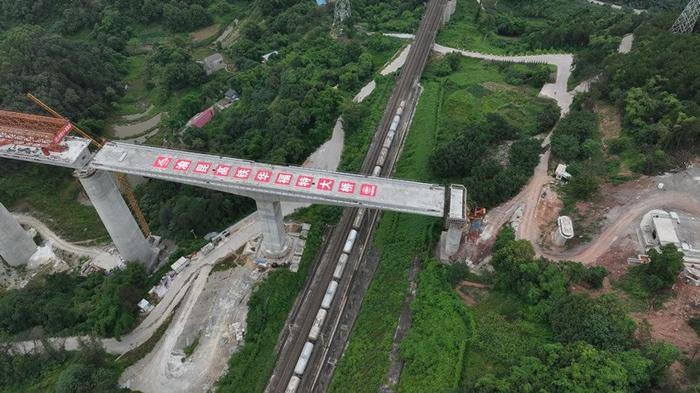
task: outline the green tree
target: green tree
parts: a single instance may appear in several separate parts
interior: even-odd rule
[[[627,316],[623,306],[614,295],[604,295],[597,298],[593,298],[586,294],[579,295],[569,295],[563,298],[556,303],[549,318],[553,333],[558,340],[572,343],[578,341],[583,341],[602,349],[626,349],[631,345],[634,339],[635,323]]]
[[[661,252],[651,249],[648,254],[651,260],[649,264],[642,266],[645,278],[645,283],[649,291],[653,292],[657,292],[671,288],[675,282],[680,272],[683,268],[683,253],[676,248],[672,243],[661,247]]]

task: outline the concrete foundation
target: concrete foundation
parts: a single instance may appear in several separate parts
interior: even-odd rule
[[[274,258],[280,257],[289,251],[289,240],[284,229],[283,217],[280,201],[267,200],[261,199],[256,199],[258,215],[263,234],[263,239],[261,247],[264,254],[269,257]]]
[[[0,256],[9,264],[13,266],[25,265],[33,254],[37,251],[37,246],[27,232],[21,226],[6,208],[0,203]]]
[[[111,173],[92,169],[83,169],[75,173],[83,186],[89,198],[105,226],[122,258],[126,261],[140,262],[149,268],[157,254],[145,238],[130,211],[119,190]]]

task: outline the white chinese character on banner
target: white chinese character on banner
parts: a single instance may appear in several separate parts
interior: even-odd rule
[[[221,164],[216,168],[215,173],[218,176],[228,176],[231,170],[231,166],[225,165],[221,165]]]
[[[375,196],[377,191],[377,187],[376,185],[368,184],[362,184],[360,188],[360,195],[373,197]]]
[[[160,168],[167,168],[171,161],[171,158],[159,156],[155,161],[153,165],[153,167]]]
[[[286,185],[290,184],[292,179],[292,175],[291,174],[283,173],[278,173],[277,178],[275,183],[278,184]]]
[[[176,170],[183,171],[187,171],[191,165],[191,161],[189,160],[177,160],[174,168]]]
[[[341,181],[339,187],[339,191],[345,193],[350,193],[350,194],[354,193],[355,189],[355,182]]]
[[[256,175],[256,180],[262,182],[267,182],[270,180],[271,176],[271,171],[265,170],[259,170]]]
[[[250,176],[251,170],[250,168],[240,167],[238,168],[237,168],[235,172],[234,177],[241,179],[246,179]]]
[[[299,187],[303,187],[307,188],[310,187],[313,181],[313,177],[307,176],[299,176],[297,179],[296,186]]]
[[[202,174],[206,174],[209,170],[212,164],[210,163],[203,162],[199,162],[196,166],[194,170],[194,172]]]
[[[317,187],[318,189],[326,191],[332,191],[334,180],[325,178],[320,178]]]

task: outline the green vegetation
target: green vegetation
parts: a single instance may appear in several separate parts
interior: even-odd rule
[[[137,311],[136,305],[146,292],[146,272],[140,264],[128,264],[126,268],[114,271],[109,275],[97,272],[84,277],[76,273],[58,273],[36,278],[23,288],[4,291],[0,299],[0,334],[15,335],[36,327],[41,327],[42,331],[49,335],[90,334],[101,336],[120,336],[130,331],[136,323]]]
[[[400,380],[399,389],[410,391],[442,391],[457,388],[463,356],[473,330],[473,321],[452,291],[447,276],[447,269],[428,259],[427,254],[436,242],[439,225],[436,219],[395,213],[385,213],[376,232],[374,243],[381,255],[379,265],[363,301],[363,305],[352,332],[347,350],[338,364],[330,390],[334,392],[375,392],[383,382],[389,366],[389,356],[393,335],[408,289],[408,271],[416,254],[423,258],[424,269],[418,277],[419,284],[418,297],[413,304],[414,325],[400,348],[405,361],[407,380]],[[433,180],[428,168],[431,150],[437,135],[435,111],[441,98],[441,88],[439,82],[423,81],[424,88],[405,147],[396,170],[396,177],[426,181]]]
[[[295,215],[295,219],[312,224],[298,272],[293,273],[286,269],[272,271],[262,283],[253,292],[248,303],[247,329],[245,335],[244,344],[230,359],[228,372],[218,382],[218,391],[223,393],[232,392],[262,392],[269,378],[277,358],[274,348],[297,295],[303,286],[312,262],[321,248],[323,235],[326,225],[337,222],[341,209],[324,206],[313,206]]]
[[[665,298],[671,295],[671,289],[683,267],[683,256],[682,252],[678,251],[674,245],[666,245],[661,248],[661,253],[653,249],[647,252],[651,259],[650,263],[631,267],[619,285],[623,289],[636,300],[645,302],[652,307],[659,306]]]
[[[405,32],[410,33],[414,32],[417,27],[423,13],[423,2],[416,0],[352,0],[352,20],[356,23],[370,31],[395,32]]]
[[[150,181],[138,187],[136,191],[139,198],[139,204],[143,212],[149,219],[150,226],[160,235],[180,241],[187,241],[202,237],[211,232],[220,230],[254,211],[254,201],[250,199],[233,195],[165,181]]]
[[[420,273],[416,299],[412,305],[412,325],[407,335],[401,344],[401,356],[404,362],[398,390],[404,392],[439,392],[452,391],[459,386],[462,369],[464,365],[464,355],[472,340],[475,330],[474,320],[471,314],[465,309],[464,305],[454,292],[449,290],[452,286],[448,279],[448,269],[436,260],[426,261],[424,270]]]
[[[635,325],[614,293],[593,299],[586,294],[570,294],[568,288],[580,278],[580,267],[574,269],[574,262],[558,263],[542,259],[534,259],[534,251],[528,242],[512,240],[511,230],[499,236],[498,246],[492,261],[495,272],[492,279],[495,290],[486,300],[474,308],[477,337],[467,356],[463,385],[464,392],[598,391],[643,392],[665,384],[665,371],[679,356],[679,351],[670,345],[635,339]]]
[[[193,341],[192,343],[183,348],[183,353],[184,351],[185,358],[182,359],[184,363],[184,359],[192,355],[199,344],[200,336],[197,336]]]
[[[43,165],[22,163],[12,160],[0,159],[0,165],[2,172],[0,179],[0,200],[9,210],[29,210],[32,215],[37,215],[48,227],[68,241],[91,240],[100,243],[108,241],[109,237],[96,212],[91,206],[80,205],[77,198],[82,191],[82,186],[71,174],[70,170]]]
[[[131,390],[119,388],[118,381],[122,368],[112,357],[106,354],[98,342],[88,340],[82,343],[79,351],[73,353],[53,348],[44,340],[43,344],[48,350],[42,353],[20,353],[7,346],[0,348],[0,393],[44,393],[48,392],[63,393],[125,393]]]
[[[590,73],[589,67],[616,49],[622,35],[631,31],[641,18],[605,7],[595,6],[582,1],[554,0],[536,2],[511,0],[499,1],[483,0],[481,9],[477,2],[458,2],[456,11],[449,23],[438,35],[438,42],[448,46],[495,54],[519,54],[535,52],[575,52],[581,56],[577,60],[577,68],[584,68],[576,74],[586,75]]]
[[[632,52],[624,56],[611,56],[606,60],[603,74],[599,83],[595,85],[594,96],[608,100],[619,108],[623,114],[622,135],[614,144],[616,154],[635,172],[654,174],[680,164],[691,154],[697,154],[700,143],[700,87],[696,76],[700,70],[699,66],[688,58],[700,48],[700,37],[696,34],[677,36],[667,32],[669,17],[657,16],[643,23],[635,32],[635,46]]]
[[[558,118],[559,111],[555,104],[548,100],[537,98],[537,89],[531,85],[543,82],[549,74],[548,67],[503,64],[495,65],[471,59],[448,56],[441,61],[428,66],[425,77],[426,85],[433,84],[438,90],[438,100],[429,119],[416,118],[416,122],[425,122],[437,130],[437,141],[430,157],[430,168],[435,177],[443,181],[465,184],[470,191],[469,196],[477,206],[493,206],[516,194],[529,178],[538,161],[540,142],[531,137],[549,131]],[[520,84],[513,87],[509,82]]]

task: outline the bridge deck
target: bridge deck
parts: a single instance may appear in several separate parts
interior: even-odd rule
[[[51,152],[49,156],[44,155],[39,147],[22,146],[11,144],[0,147],[0,158],[5,158],[66,167],[76,169],[84,167],[90,159],[91,154],[88,148],[90,141],[86,139],[75,137],[66,137],[61,144],[69,148],[63,152]]]
[[[109,142],[97,153],[90,165],[97,169],[143,176],[149,178],[178,182],[257,198],[278,199],[356,207],[364,207],[442,217],[445,206],[445,187],[408,181],[289,166],[280,166],[212,155],[114,142]]]

